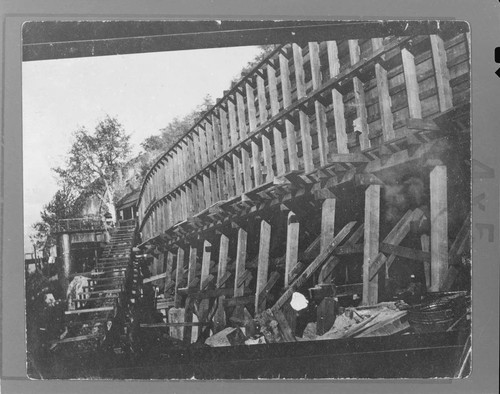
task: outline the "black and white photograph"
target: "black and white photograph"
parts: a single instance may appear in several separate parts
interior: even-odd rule
[[[202,379],[401,379],[468,378],[473,365],[471,288],[472,278],[471,30],[465,20],[213,20],[132,20],[28,21],[22,25],[22,112],[26,365],[29,379]]]

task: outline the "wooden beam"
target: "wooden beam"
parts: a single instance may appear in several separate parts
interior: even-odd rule
[[[274,118],[280,111],[277,86],[276,71],[272,66],[268,64],[267,67],[268,85],[271,110],[271,114]],[[284,156],[283,139],[280,132],[278,128],[274,126],[272,127],[273,131],[274,147],[276,164],[277,170],[277,176],[285,174],[286,170]]]
[[[252,133],[257,129],[257,121],[255,103],[255,96],[253,88],[248,81],[245,85],[246,93],[246,104],[248,112],[249,132]],[[251,143],[252,156],[253,178],[254,176],[255,187],[256,187],[262,184],[262,172],[260,154],[259,146],[253,139]]]
[[[216,286],[219,288],[224,287],[223,280],[227,275],[228,252],[229,248],[229,239],[227,235],[221,234],[220,238],[219,249],[219,253],[218,270]],[[215,312],[213,320],[214,322],[214,332],[218,332],[225,328],[226,322],[226,318],[224,309],[223,304],[224,296],[220,296],[218,300],[217,308]]]
[[[301,137],[304,168],[305,172],[308,173],[314,169],[313,164],[312,144],[310,130],[309,116],[303,110],[299,110],[300,133]],[[306,88],[304,66],[304,61],[302,53],[302,48],[297,44],[293,42],[292,47],[294,63],[295,81],[297,96],[298,101],[299,100],[307,95]]]
[[[332,198],[328,198],[323,201],[322,206],[321,232],[320,248],[320,252],[324,251],[329,244],[330,244],[334,237],[335,217],[336,199]]]
[[[430,175],[431,225],[431,291],[440,291],[444,281],[448,267],[448,217],[447,194],[447,170],[446,166],[440,165],[431,170]]]
[[[240,140],[244,140],[248,135],[246,124],[245,107],[244,99],[243,95],[239,92],[236,93],[237,109],[237,114],[239,137]],[[241,151],[241,162],[243,170],[244,189],[245,191],[253,189],[252,176],[251,161],[249,157],[249,152],[245,149],[244,149],[246,145],[243,145]],[[260,164],[260,158],[259,160],[259,166]]]
[[[264,287],[265,287],[268,280],[269,255],[271,236],[271,225],[266,221],[262,219],[260,227],[258,262],[256,287],[255,304],[255,313],[261,313],[265,308],[265,300],[261,299],[262,295],[261,294]]]
[[[447,64],[447,57],[443,39],[438,35],[430,35],[430,39],[434,66],[437,89],[440,111],[443,112],[449,109],[453,106],[452,99],[452,91],[450,85],[450,76]]]
[[[367,114],[365,97],[364,86],[363,82],[355,75],[352,80],[353,80],[354,91],[356,107],[358,131],[360,132],[359,139],[361,150],[364,150],[370,147],[369,132],[367,120]],[[357,40],[348,40],[351,65],[354,65],[360,61],[360,48]]]
[[[347,143],[346,124],[344,110],[343,96],[336,88],[332,88],[332,102],[334,115],[337,151],[339,153],[349,153]],[[340,64],[338,54],[338,47],[336,41],[327,41],[327,49],[329,64],[330,78],[336,77],[340,72]]]
[[[344,240],[349,234],[356,223],[355,221],[349,223],[337,234],[332,242],[327,249],[318,255],[315,259],[284,292],[283,294],[271,308],[271,310],[275,310],[279,309],[289,300],[293,293],[305,283],[316,270],[322,266],[334,252],[335,250]]]
[[[422,114],[421,105],[419,97],[419,88],[417,78],[414,55],[406,48],[402,48],[401,52],[404,74],[407,96],[408,103],[409,113],[410,118],[422,118]]]
[[[379,63],[375,63],[375,70],[377,85],[381,120],[383,137],[384,141],[387,141],[395,138],[395,134],[393,126],[393,116],[391,108],[391,100],[388,83],[387,70]],[[383,47],[383,38],[373,38],[372,41],[373,50],[376,51]]]
[[[177,257],[176,278],[174,294],[174,300],[175,306],[176,308],[180,308],[181,302],[181,298],[179,292],[178,294],[178,290],[183,279],[184,269],[184,257],[185,253],[183,248],[178,248],[177,253]]]
[[[204,290],[205,283],[209,276],[210,265],[211,257],[212,244],[208,240],[204,240],[203,246],[202,257],[202,263],[200,281],[200,290]],[[200,302],[198,309],[198,317],[199,321],[205,321],[207,317],[209,306],[209,300],[205,299]]]
[[[327,163],[329,151],[328,138],[327,120],[324,106],[323,106],[319,100],[314,100],[316,120],[316,128],[318,136],[320,163],[321,167]],[[316,42],[309,42],[309,54],[311,69],[313,89],[316,90],[322,85],[321,70],[321,66],[319,52],[319,44]]]
[[[281,53],[279,55],[279,61],[283,103],[283,108],[286,108],[292,105],[292,96],[291,91],[289,63],[288,58]],[[297,153],[297,146],[294,126],[290,120],[286,118],[285,122],[286,138],[288,150],[289,166],[291,171],[299,169],[299,163]]]
[[[284,285],[286,288],[289,284],[288,282],[290,273],[298,261],[299,244],[299,240],[300,224],[297,216],[294,212],[290,211],[288,215],[287,224],[287,234],[286,249],[285,272],[285,281]]]
[[[363,294],[362,301],[364,305],[371,305],[378,303],[378,275],[370,279],[370,266],[378,254],[379,250],[379,237],[380,215],[380,185],[370,185],[365,192],[365,209],[364,232],[363,274]]]
[[[244,283],[239,286],[238,284],[240,276],[242,275],[245,270],[245,266],[247,249],[247,231],[239,227],[237,235],[237,241],[236,264],[235,271],[234,294],[235,297],[242,296],[244,292]]]
[[[426,288],[429,292],[430,291],[431,285],[431,275],[430,260],[428,261],[424,261],[423,266],[424,264],[424,272]],[[427,252],[431,251],[430,250],[430,239],[429,235],[425,234],[421,234],[421,245],[422,251]]]
[[[265,182],[270,182],[274,178],[274,174],[270,133],[263,132],[261,137],[262,141],[262,148],[263,158],[265,170]],[[263,76],[257,74],[256,78],[257,92],[257,96],[259,116],[259,124],[262,125],[268,120],[267,103],[265,85]]]

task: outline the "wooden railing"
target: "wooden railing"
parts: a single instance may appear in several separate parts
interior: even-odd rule
[[[342,158],[346,154],[363,151],[403,135],[407,118],[426,119],[469,100],[469,34],[444,32],[440,35],[409,37],[395,37],[289,44],[277,48],[238,82],[171,148],[150,169],[143,184],[139,199],[139,221],[143,239],[149,239],[219,202],[246,193],[291,171],[302,171],[306,174]]]

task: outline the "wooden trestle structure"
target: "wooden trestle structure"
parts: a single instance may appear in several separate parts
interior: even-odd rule
[[[269,309],[279,323],[284,339],[294,341],[295,321],[288,305],[293,292],[333,283],[337,296],[357,294],[367,306],[388,298],[389,284],[402,265],[421,278],[429,292],[450,290],[462,255],[468,253],[470,188],[470,34],[455,29],[428,36],[398,36],[319,42],[297,42],[277,47],[219,99],[207,113],[150,168],[142,187],[137,208],[142,241],[138,248],[154,256],[151,282],[158,283],[164,294],[163,308],[170,308],[166,324],[184,323],[184,338],[191,338],[193,312],[201,325],[211,319],[215,333],[248,311],[254,318]],[[326,316],[326,305],[318,305],[318,330]]]

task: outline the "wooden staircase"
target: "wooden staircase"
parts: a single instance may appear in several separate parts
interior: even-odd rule
[[[126,271],[130,261],[130,256],[134,240],[136,225],[126,225],[117,227],[112,233],[110,242],[106,245],[100,258],[94,269],[90,272],[78,273],[73,276],[83,276],[87,278],[88,283],[83,292],[78,294],[78,298],[71,300],[65,313],[65,323],[66,329],[59,339],[50,343],[51,349],[62,344],[74,344],[72,351],[81,352],[96,350],[102,343],[110,329],[117,314],[119,308],[122,304]]]

